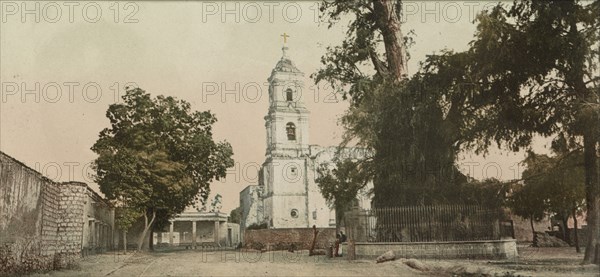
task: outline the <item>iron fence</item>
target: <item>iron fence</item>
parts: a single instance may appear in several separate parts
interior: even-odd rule
[[[459,241],[494,240],[510,237],[514,238],[512,222],[503,219],[503,214],[501,210],[489,209],[473,205],[438,205],[434,206],[412,206],[381,208],[370,210],[353,210],[345,213],[345,227],[350,238],[357,242],[436,242]]]

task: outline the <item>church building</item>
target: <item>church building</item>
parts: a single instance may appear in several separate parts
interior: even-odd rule
[[[315,181],[318,167],[323,164],[330,166],[336,153],[344,158],[361,159],[368,153],[362,148],[340,148],[336,146],[324,147],[310,144],[309,133],[309,120],[310,112],[305,106],[303,89],[305,85],[305,75],[288,56],[288,48],[284,46],[282,56],[273,69],[269,78],[269,107],[265,117],[266,137],[266,147],[265,160],[259,172],[259,184],[251,185],[240,192],[240,206],[242,210],[241,230],[253,225],[265,225],[269,228],[289,228],[332,227],[336,225],[335,212],[328,204],[322,195]],[[358,204],[364,208],[371,208],[370,198],[364,194],[357,197]]]

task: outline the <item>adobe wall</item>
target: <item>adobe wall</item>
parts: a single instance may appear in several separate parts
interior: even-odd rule
[[[44,209],[42,208],[44,200],[51,202],[55,209],[58,204],[57,200],[58,190],[50,180],[42,176],[33,170],[19,163],[8,156],[0,154],[0,188],[0,213],[0,242],[4,243],[9,242],[14,242],[20,237],[39,237],[40,233],[42,213]],[[47,188],[48,192],[44,197],[44,189],[48,186],[52,186],[52,188]],[[50,204],[46,210],[51,209]]]
[[[59,252],[59,234],[58,223],[59,219],[57,211],[60,210],[60,187],[54,182],[9,156],[0,151],[0,269],[0,273],[21,273],[37,269],[54,269],[55,254]]]
[[[82,242],[85,235],[84,230],[86,219],[85,207],[92,202],[89,194],[95,194],[83,183],[76,182],[58,183],[53,181],[15,159],[1,152],[0,153],[0,275],[25,273],[38,270],[49,270],[61,268],[68,266],[81,256]],[[106,236],[107,242],[112,238]],[[106,210],[113,210],[107,206]],[[104,202],[100,197],[99,201]]]

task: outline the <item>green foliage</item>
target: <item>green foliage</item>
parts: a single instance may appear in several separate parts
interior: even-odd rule
[[[598,124],[600,110],[598,105],[599,101],[598,53],[600,6],[598,1],[584,5],[578,1],[524,1],[515,3],[508,9],[501,5],[479,15],[476,37],[468,53],[472,58],[471,66],[465,74],[469,76],[476,87],[476,95],[487,100],[489,104],[483,107],[487,117],[486,124],[488,128],[479,128],[481,146],[486,147],[493,141],[504,143],[513,150],[529,146],[534,133],[546,136],[559,134],[570,139],[582,135]]]
[[[322,60],[324,67],[313,75],[316,82],[326,81],[350,98],[351,106],[341,120],[346,130],[342,147],[352,142],[373,151],[374,155],[365,168],[363,178],[372,178],[374,185],[374,203],[380,207],[407,205],[446,203],[456,203],[462,201],[455,192],[468,181],[455,165],[456,156],[463,146],[476,138],[475,126],[485,118],[485,111],[476,112],[478,107],[485,104],[482,100],[473,98],[470,86],[461,86],[470,82],[469,76],[465,74],[471,66],[471,55],[444,51],[442,55],[431,56],[423,63],[423,67],[415,76],[400,83],[386,74],[386,68],[392,60],[381,61],[380,57],[390,57],[390,52],[380,53],[384,42],[389,35],[382,26],[386,24],[377,12],[373,1],[333,1],[323,5],[323,14],[330,19],[330,27],[343,15],[352,15],[346,38],[339,47],[329,48]],[[404,47],[410,46],[410,38],[405,38]],[[375,70],[367,70],[370,65]],[[402,5],[397,0],[395,5]]]
[[[241,223],[241,216],[242,208],[240,207],[238,207],[234,209],[230,212],[229,222],[234,223]]]
[[[8,243],[4,241],[0,246],[0,276],[23,276],[35,273],[40,273],[65,269],[78,269],[78,265],[72,255],[70,257],[68,254],[59,252],[52,254],[45,253],[48,249],[48,245],[37,238],[32,236],[27,236]]]
[[[530,146],[533,135],[553,136],[558,140],[565,140],[569,151],[577,141],[583,141],[585,174],[586,201],[590,234],[584,262],[589,263],[600,263],[599,249],[596,245],[600,238],[600,192],[598,173],[598,157],[597,150],[600,140],[600,80],[598,72],[600,56],[600,1],[587,2],[581,1],[550,1],[533,0],[529,1],[515,1],[509,9],[501,4],[477,17],[478,26],[476,36],[468,52],[474,62],[466,73],[477,87],[476,94],[492,103],[483,109],[487,117],[483,125],[488,127],[477,130],[480,148],[485,148],[493,141],[504,144],[514,150]],[[554,203],[562,201],[555,199]]]
[[[246,230],[252,230],[267,229],[268,227],[267,223],[263,223],[259,224],[255,223],[253,224],[252,224],[247,227],[246,226]]]
[[[343,212],[351,207],[351,205],[360,190],[365,188],[369,180],[367,171],[368,161],[361,162],[349,160],[336,161],[334,165],[328,164],[322,164],[317,170],[317,177],[316,182],[322,194],[329,204],[333,206],[338,214],[338,223]]]
[[[99,138],[91,149],[99,155],[94,164],[100,189],[107,198],[123,209],[119,223],[129,227],[135,216],[157,214],[157,223],[164,222],[170,217],[182,211],[196,200],[205,201],[210,191],[209,185],[212,180],[224,177],[227,168],[233,165],[231,146],[226,142],[214,142],[212,136],[212,126],[216,121],[215,115],[208,112],[191,111],[190,103],[170,97],[159,96],[154,98],[139,88],[128,89],[123,98],[123,102],[110,105],[106,114],[112,126],[101,131]]]
[[[390,73],[394,67],[399,66],[393,63],[405,63],[391,58],[397,54],[406,55],[405,49],[413,44],[413,39],[409,36],[403,36],[399,29],[394,28],[399,22],[401,7],[401,1],[366,1],[362,0],[356,1],[334,0],[321,2],[321,18],[328,22],[328,28],[332,27],[344,17],[348,16],[353,19],[348,22],[345,39],[340,45],[326,48],[326,54],[320,59],[323,66],[319,71],[312,75],[316,82],[324,81],[328,83],[342,95],[344,99],[349,99],[352,105],[359,105],[364,97],[371,94],[371,90],[385,79],[396,79]],[[401,53],[392,53],[391,49],[394,45],[396,39],[400,39],[399,46],[403,49],[396,49]],[[387,49],[383,54],[381,49]]]
[[[212,201],[211,202],[211,208],[210,212],[217,213],[219,213],[222,207],[222,197],[220,194],[216,194]]]
[[[477,31],[468,51],[460,53],[448,51],[428,57],[417,74],[401,82],[389,77],[385,70],[393,67],[395,53],[389,52],[390,31],[383,28],[388,23],[397,28],[395,34],[401,36],[400,28],[389,21],[393,16],[382,17],[376,8],[381,1],[347,1],[337,0],[323,5],[322,13],[330,19],[330,26],[345,15],[351,16],[346,38],[339,47],[328,48],[322,59],[323,68],[313,75],[316,81],[327,81],[351,100],[351,107],[342,119],[346,132],[342,145],[355,141],[374,152],[370,174],[374,183],[374,202],[381,207],[390,206],[468,201],[455,195],[467,180],[454,166],[456,154],[463,149],[473,149],[484,154],[493,143],[516,151],[530,146],[534,135],[550,136],[568,152],[575,149],[578,142],[583,141],[584,151],[586,202],[588,210],[591,237],[585,258],[587,262],[600,261],[596,247],[600,232],[600,197],[597,150],[600,140],[600,78],[598,74],[600,47],[600,1],[515,1],[511,6],[501,3],[477,16]],[[534,190],[535,186],[516,187],[511,205],[529,218],[540,218],[549,203],[554,207],[570,201],[579,192],[557,193],[545,198]],[[558,180],[569,179],[563,176],[553,176]],[[400,6],[402,1],[392,1],[393,5]]]
[[[469,205],[475,205],[492,210],[507,206],[508,202],[507,195],[509,194],[511,187],[509,183],[503,182],[493,178],[480,181],[473,180],[461,186],[457,191],[462,203]]]
[[[123,230],[128,230],[136,221],[138,219],[143,215],[143,210],[136,210],[132,208],[124,206],[115,208],[115,224],[118,229]]]
[[[518,185],[515,188],[510,202],[514,213],[525,218],[532,218],[537,221],[541,220],[545,214],[550,213],[558,214],[561,217],[565,216],[568,218],[573,210],[581,207],[585,197],[585,177],[583,163],[583,154],[580,150],[564,153],[560,153],[555,156],[540,155],[530,152],[528,156],[523,162],[527,168],[523,173],[524,184]]]
[[[514,191],[510,198],[509,203],[511,210],[513,213],[526,219],[531,219],[535,221],[539,221],[543,219],[546,214],[546,209],[543,194],[539,194],[537,189],[535,187],[519,184],[514,186]]]
[[[439,89],[443,84],[440,76],[436,73],[425,71],[399,85],[386,82],[372,88],[371,94],[364,94],[359,105],[352,105],[342,118],[342,122],[346,130],[343,145],[355,140],[359,145],[373,150],[375,154],[362,172],[374,180],[374,202],[383,207],[406,205],[445,203],[455,203],[459,201],[452,194],[459,187],[466,183],[467,179],[455,166],[456,155],[460,150],[461,144],[467,141],[466,135],[461,132],[469,120],[462,114],[467,114],[463,98],[456,97],[450,101],[445,101],[450,91]],[[441,59],[428,61],[433,68],[433,63],[442,63]]]

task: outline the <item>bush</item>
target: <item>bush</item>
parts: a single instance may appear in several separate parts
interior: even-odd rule
[[[264,223],[258,224],[255,223],[250,225],[245,229],[248,230],[252,230],[267,229],[268,227],[267,223]]]
[[[34,247],[35,243],[27,242],[29,243],[13,243],[0,246],[0,276],[9,275],[19,275],[26,274],[37,271],[47,271],[55,269],[50,258],[41,254],[39,250]]]
[[[265,245],[259,242],[252,242],[249,246],[250,249],[261,250],[265,248]]]
[[[57,253],[53,255],[45,255],[41,248],[39,246],[40,242],[24,241],[18,241],[20,242],[0,245],[0,276],[8,276],[29,274],[35,272],[43,272],[68,268],[72,268],[76,265],[74,257],[60,253]]]

